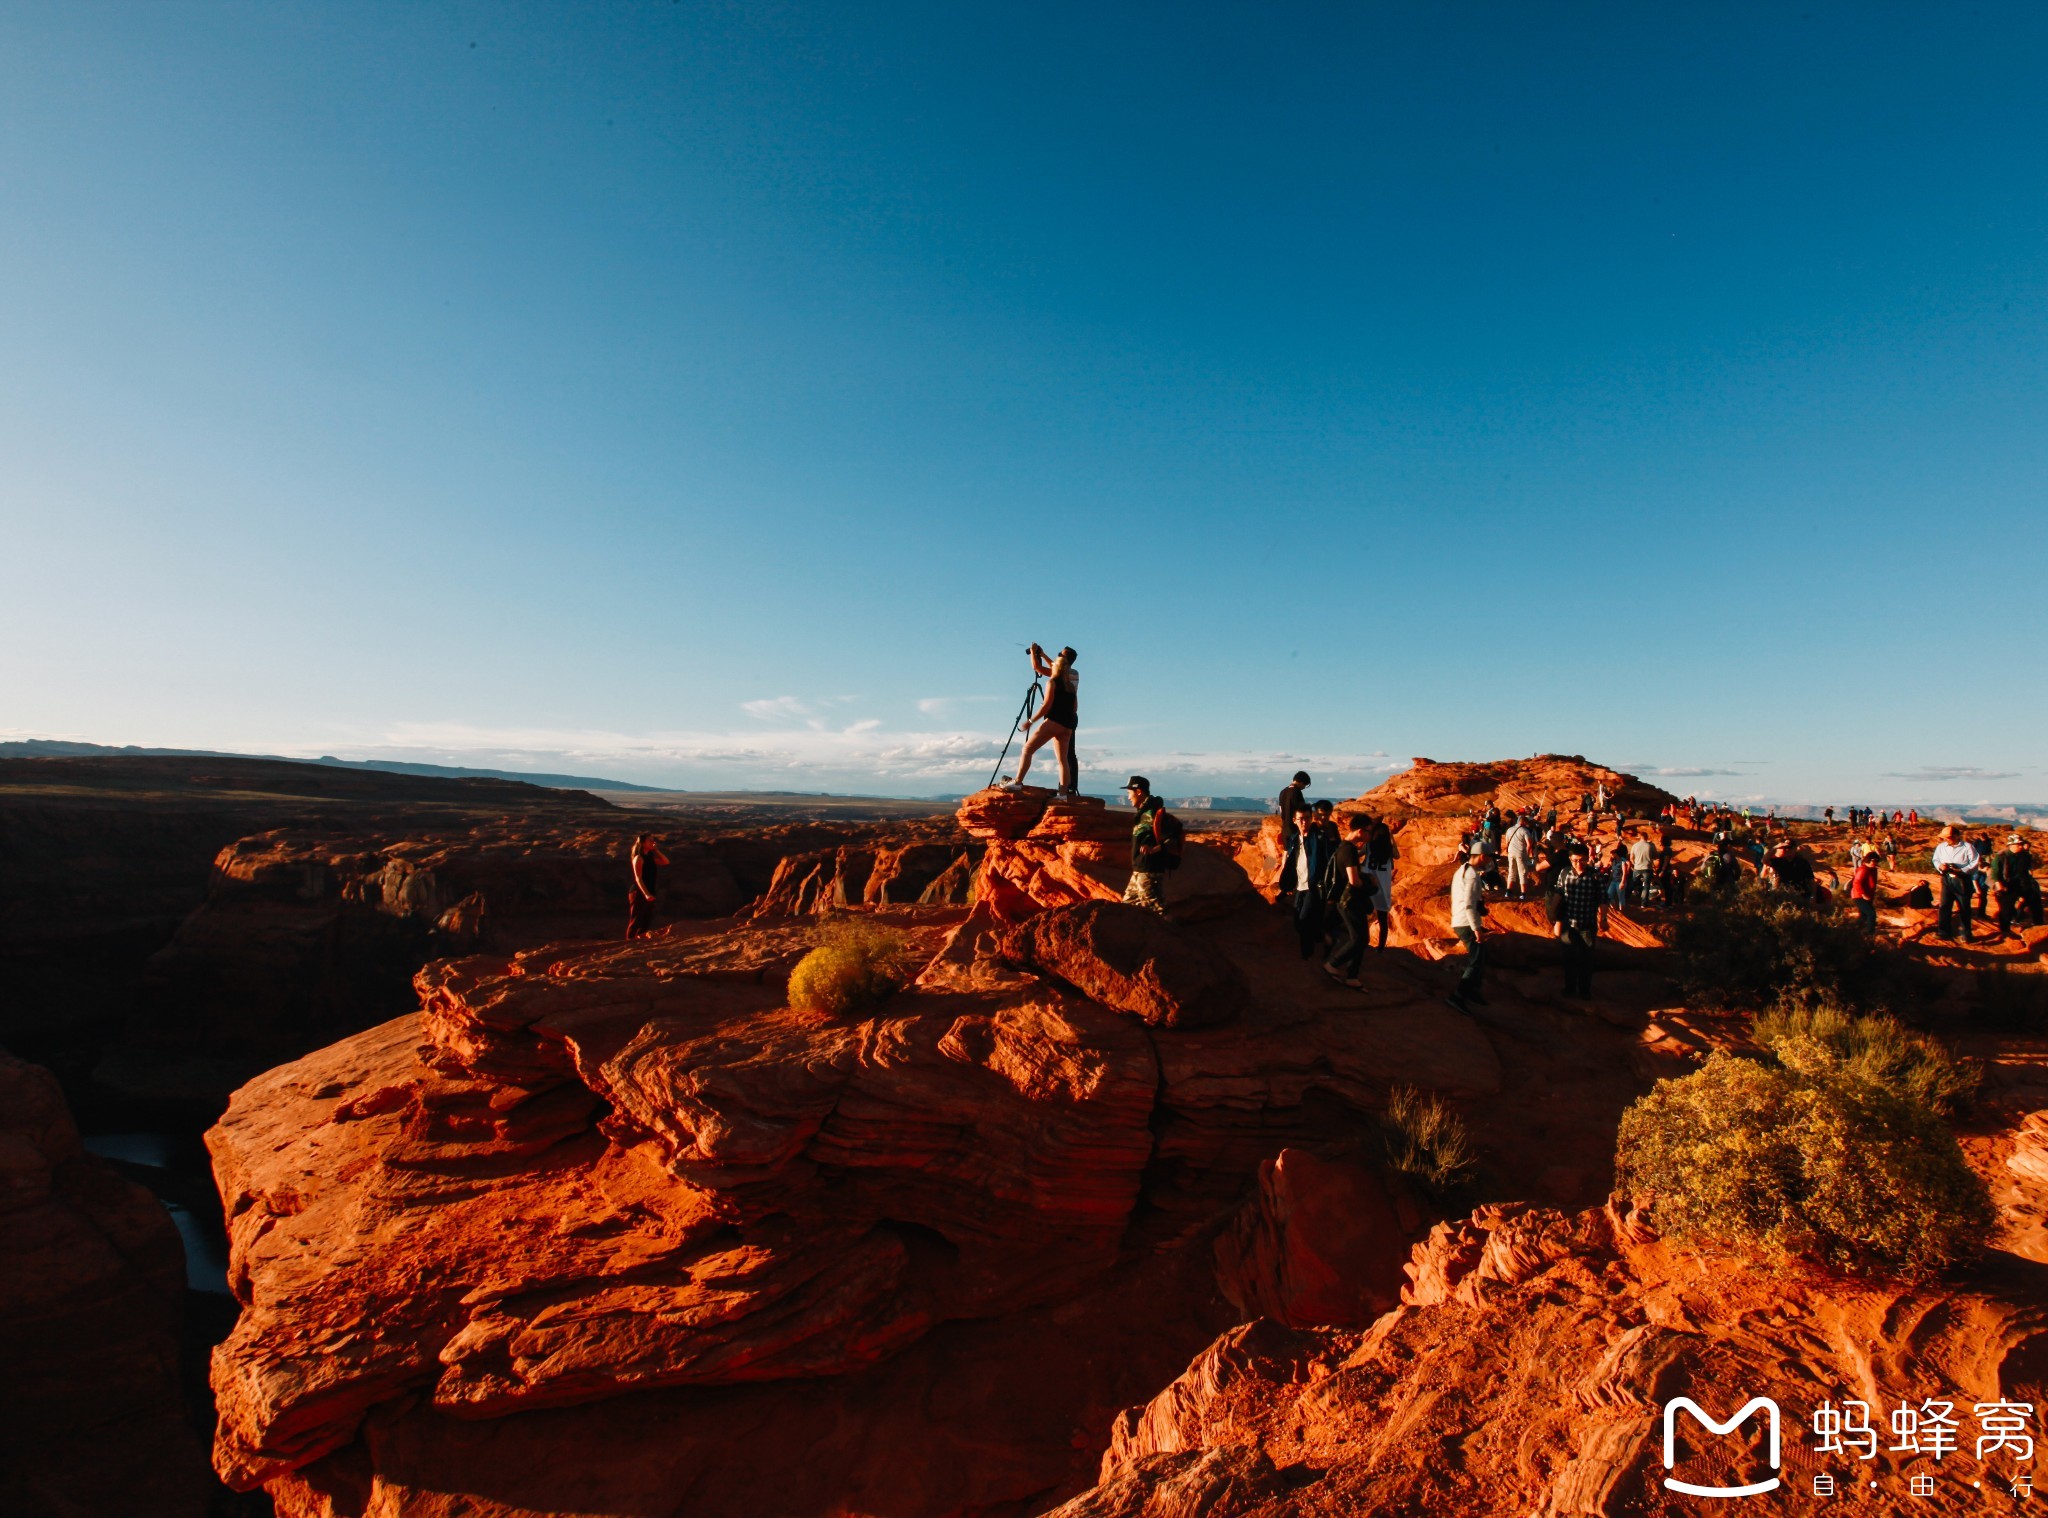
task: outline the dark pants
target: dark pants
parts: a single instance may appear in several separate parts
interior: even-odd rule
[[[1368,947],[1370,927],[1374,914],[1368,901],[1348,900],[1337,907],[1336,916],[1341,935],[1329,962],[1330,967],[1349,979],[1356,978]]]
[[[2002,886],[1996,891],[1998,931],[2003,936],[2010,933],[2014,917],[2023,914],[2026,920],[2036,927],[2042,922],[2042,894],[2038,883],[2030,879],[2018,887]]]
[[[1860,927],[1866,936],[1875,936],[1877,929],[1877,913],[1875,900],[1870,898],[1856,898],[1855,903]]]
[[[1960,937],[1967,942],[1972,934],[1972,880],[1968,874],[1945,873],[1941,877],[1940,905],[1936,936],[1947,939],[1957,936],[1956,927],[1959,913]]]
[[[1485,943],[1472,928],[1461,926],[1452,930],[1466,950],[1466,962],[1460,978],[1458,990],[1461,994],[1469,990],[1483,992],[1483,976]]]
[[[655,922],[655,901],[636,890],[629,891],[629,913],[625,936],[629,940],[642,936],[651,931]]]
[[[1592,993],[1592,979],[1597,931],[1595,927],[1578,927],[1567,924],[1564,928],[1562,941],[1564,954],[1565,994],[1590,997]]]
[[[1312,889],[1296,892],[1294,898],[1294,918],[1302,958],[1309,958],[1323,944],[1326,934],[1326,905],[1319,892]]]

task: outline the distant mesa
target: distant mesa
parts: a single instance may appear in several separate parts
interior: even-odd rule
[[[554,789],[589,789],[625,792],[657,792],[658,788],[604,778],[383,760],[347,760],[329,755],[310,760],[289,758],[285,756],[128,745],[116,746],[58,740],[33,739],[0,742],[0,757],[85,757],[110,756],[222,758],[252,758],[427,777],[511,780]]]

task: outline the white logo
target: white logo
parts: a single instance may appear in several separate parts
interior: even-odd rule
[[[1774,1472],[1781,1466],[1780,1413],[1777,1404],[1770,1398],[1759,1396],[1752,1399],[1725,1422],[1716,1422],[1697,1402],[1682,1396],[1666,1404],[1663,1419],[1663,1463],[1668,1471],[1676,1464],[1675,1417],[1680,1409],[1688,1410],[1707,1431],[1718,1435],[1728,1434],[1760,1408],[1767,1414],[1768,1434],[1768,1463]],[[1756,1495],[1773,1491],[1780,1486],[1780,1478],[1774,1475],[1764,1481],[1737,1487],[1704,1486],[1680,1481],[1667,1476],[1663,1483],[1666,1488],[1689,1495],[1718,1498]]]

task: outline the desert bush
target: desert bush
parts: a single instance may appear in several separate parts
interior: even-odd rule
[[[1627,1110],[1620,1125],[1616,1174],[1622,1187],[1649,1195],[1653,1214],[1668,1237],[1815,1261],[1848,1272],[1927,1278],[1980,1252],[1996,1217],[1983,1182],[1968,1166],[1952,1131],[1931,1109],[1865,1080],[1838,1075],[1816,1077],[1790,1067],[1716,1053],[1697,1073],[1663,1082]]]
[[[1984,1025],[2001,1031],[2031,1033],[2048,1032],[2048,976],[2039,972],[1998,966],[1981,973],[1976,982],[1978,1001],[1974,1015]]]
[[[1685,994],[1694,1005],[1760,1008],[1786,1002],[1802,1005],[1838,1004],[1861,1008],[1888,1003],[1893,993],[1861,932],[1849,921],[1750,882],[1738,890],[1699,900],[1677,925],[1676,940]]]
[[[1858,1016],[1832,1003],[1808,1006],[1783,1002],[1753,1019],[1753,1037],[1788,1069],[1816,1080],[1845,1080],[1873,1086],[1941,1116],[1952,1116],[1966,1108],[1979,1080],[1974,1069],[1956,1062],[1937,1038],[1911,1031],[1889,1016]]]
[[[815,945],[791,970],[788,992],[791,1007],[837,1014],[866,1010],[882,1002],[911,978],[916,968],[905,934],[857,915],[828,919],[815,933]]]
[[[1408,1178],[1429,1196],[1442,1201],[1453,1198],[1468,1188],[1476,1177],[1476,1157],[1468,1125],[1439,1095],[1404,1086],[1393,1088],[1381,1124],[1386,1162],[1391,1170]]]

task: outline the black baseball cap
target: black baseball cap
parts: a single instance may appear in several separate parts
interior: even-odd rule
[[[1125,784],[1124,789],[1135,789],[1149,794],[1151,788],[1149,780],[1144,776],[1132,775]]]

